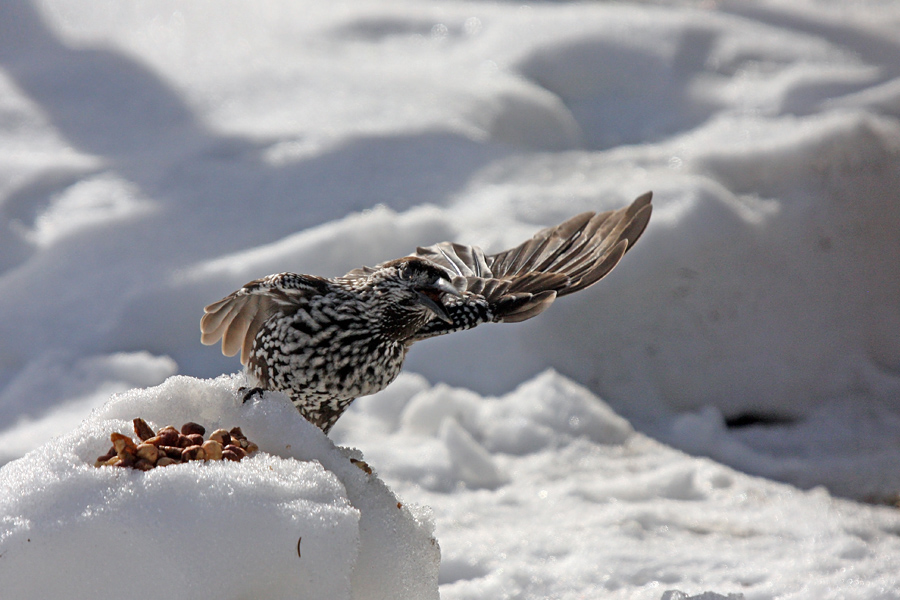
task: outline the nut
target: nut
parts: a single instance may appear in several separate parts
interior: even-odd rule
[[[181,433],[185,435],[196,434],[203,436],[206,430],[203,426],[193,422],[188,422],[183,425],[181,429]]]
[[[210,439],[202,444],[202,448],[205,450],[207,459],[210,460],[222,460],[223,456],[223,446],[218,441]]]
[[[129,437],[117,432],[113,432],[110,436],[117,454],[121,457],[128,455],[132,455],[133,456],[136,450],[136,446],[133,440]]]
[[[153,431],[145,421],[141,418],[135,418],[133,421],[134,430],[139,439],[145,441],[155,436]]]
[[[160,456],[160,451],[158,447],[145,442],[138,445],[135,454],[140,459],[148,461],[154,465]]]
[[[237,454],[240,458],[244,458],[247,454],[245,450],[233,444],[225,447],[223,451],[228,450]]]
[[[159,432],[158,438],[159,436],[162,441],[161,445],[172,446],[178,446],[181,434],[176,431],[171,429]]]
[[[156,436],[148,439],[147,442],[159,446],[178,446],[179,433],[172,428],[165,428],[160,430]]]
[[[167,457],[175,459],[180,460],[182,455],[183,449],[179,447],[175,446],[159,446],[159,450]]]
[[[188,461],[201,460],[207,460],[206,452],[199,444],[194,446],[190,446],[182,450],[182,460],[186,462]]]
[[[145,459],[139,459],[134,463],[133,468],[143,471],[149,471],[155,467],[154,463]]]
[[[211,433],[208,439],[217,441],[224,447],[231,444],[231,436],[227,430],[223,429],[218,429]]]
[[[123,456],[117,456],[111,459],[107,464],[111,466],[124,467],[132,467],[136,461],[134,455],[125,455]]]
[[[98,457],[95,462],[95,467],[103,466],[109,462],[113,458],[117,458],[117,454],[113,451]]]
[[[95,467],[108,466],[129,467],[144,471],[189,461],[206,460],[225,460],[239,461],[251,453],[258,451],[258,445],[248,440],[239,426],[230,430],[218,429],[213,432],[208,440],[204,440],[205,428],[197,423],[189,422],[183,425],[180,432],[172,426],[164,427],[154,434],[152,428],[142,418],[134,418],[133,423],[135,433],[141,442],[136,444],[132,437],[116,432],[111,433],[112,446],[106,454],[96,458]]]
[[[223,458],[234,461],[239,461],[243,459],[247,455],[245,451],[238,446],[232,444],[227,446],[223,450]]]

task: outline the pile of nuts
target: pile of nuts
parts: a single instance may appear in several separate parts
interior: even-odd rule
[[[141,441],[137,443],[130,437],[114,431],[110,436],[113,445],[106,454],[97,458],[95,467],[108,466],[129,467],[144,471],[159,467],[199,460],[224,460],[239,461],[246,456],[258,450],[258,446],[246,438],[238,426],[230,430],[219,429],[211,433],[208,440],[204,440],[205,428],[197,423],[189,422],[183,425],[180,432],[172,426],[166,426],[155,433],[142,418],[133,419],[135,433]]]

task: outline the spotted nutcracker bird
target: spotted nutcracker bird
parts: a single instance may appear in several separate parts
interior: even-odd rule
[[[651,193],[645,193],[624,209],[599,213],[586,212],[540,232],[515,248],[487,256],[479,247],[447,242],[417,249],[414,254],[370,267],[362,267],[336,278],[282,272],[252,281],[223,299],[207,306],[201,321],[202,343],[210,346],[222,339],[222,353],[233,357],[239,350],[249,378],[259,389],[285,392],[304,417],[327,433],[353,400],[382,390],[397,377],[410,346],[418,341],[490,322],[521,322],[545,311],[556,298],[587,288],[609,273],[642,234],[651,216]]]

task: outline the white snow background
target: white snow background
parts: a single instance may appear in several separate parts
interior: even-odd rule
[[[130,590],[166,589],[166,597],[274,598],[613,599],[704,598],[900,599],[900,512],[893,506],[900,489],[900,5],[890,0],[491,3],[438,1],[4,0],[0,3],[0,463],[0,598],[116,598]],[[644,236],[610,277],[525,324],[488,326],[420,344],[411,351],[406,372],[387,391],[355,402],[327,440],[275,393],[241,406],[236,362],[198,343],[201,309],[253,278],[285,270],[330,275],[406,254],[417,246],[452,239],[499,251],[580,211],[616,209],[652,189],[655,213]],[[209,427],[241,425],[262,452],[239,463],[193,464],[140,472],[92,467],[114,429],[125,433],[138,415],[157,427],[193,419]],[[359,449],[377,474],[369,476],[349,462]]]

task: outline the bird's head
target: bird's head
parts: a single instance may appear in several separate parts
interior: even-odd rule
[[[410,316],[427,316],[426,321],[437,318],[451,324],[454,323],[442,300],[445,294],[461,297],[462,293],[453,285],[450,273],[441,267],[429,261],[416,257],[406,257],[382,264],[375,275],[382,274],[380,286],[390,298],[398,310]]]

